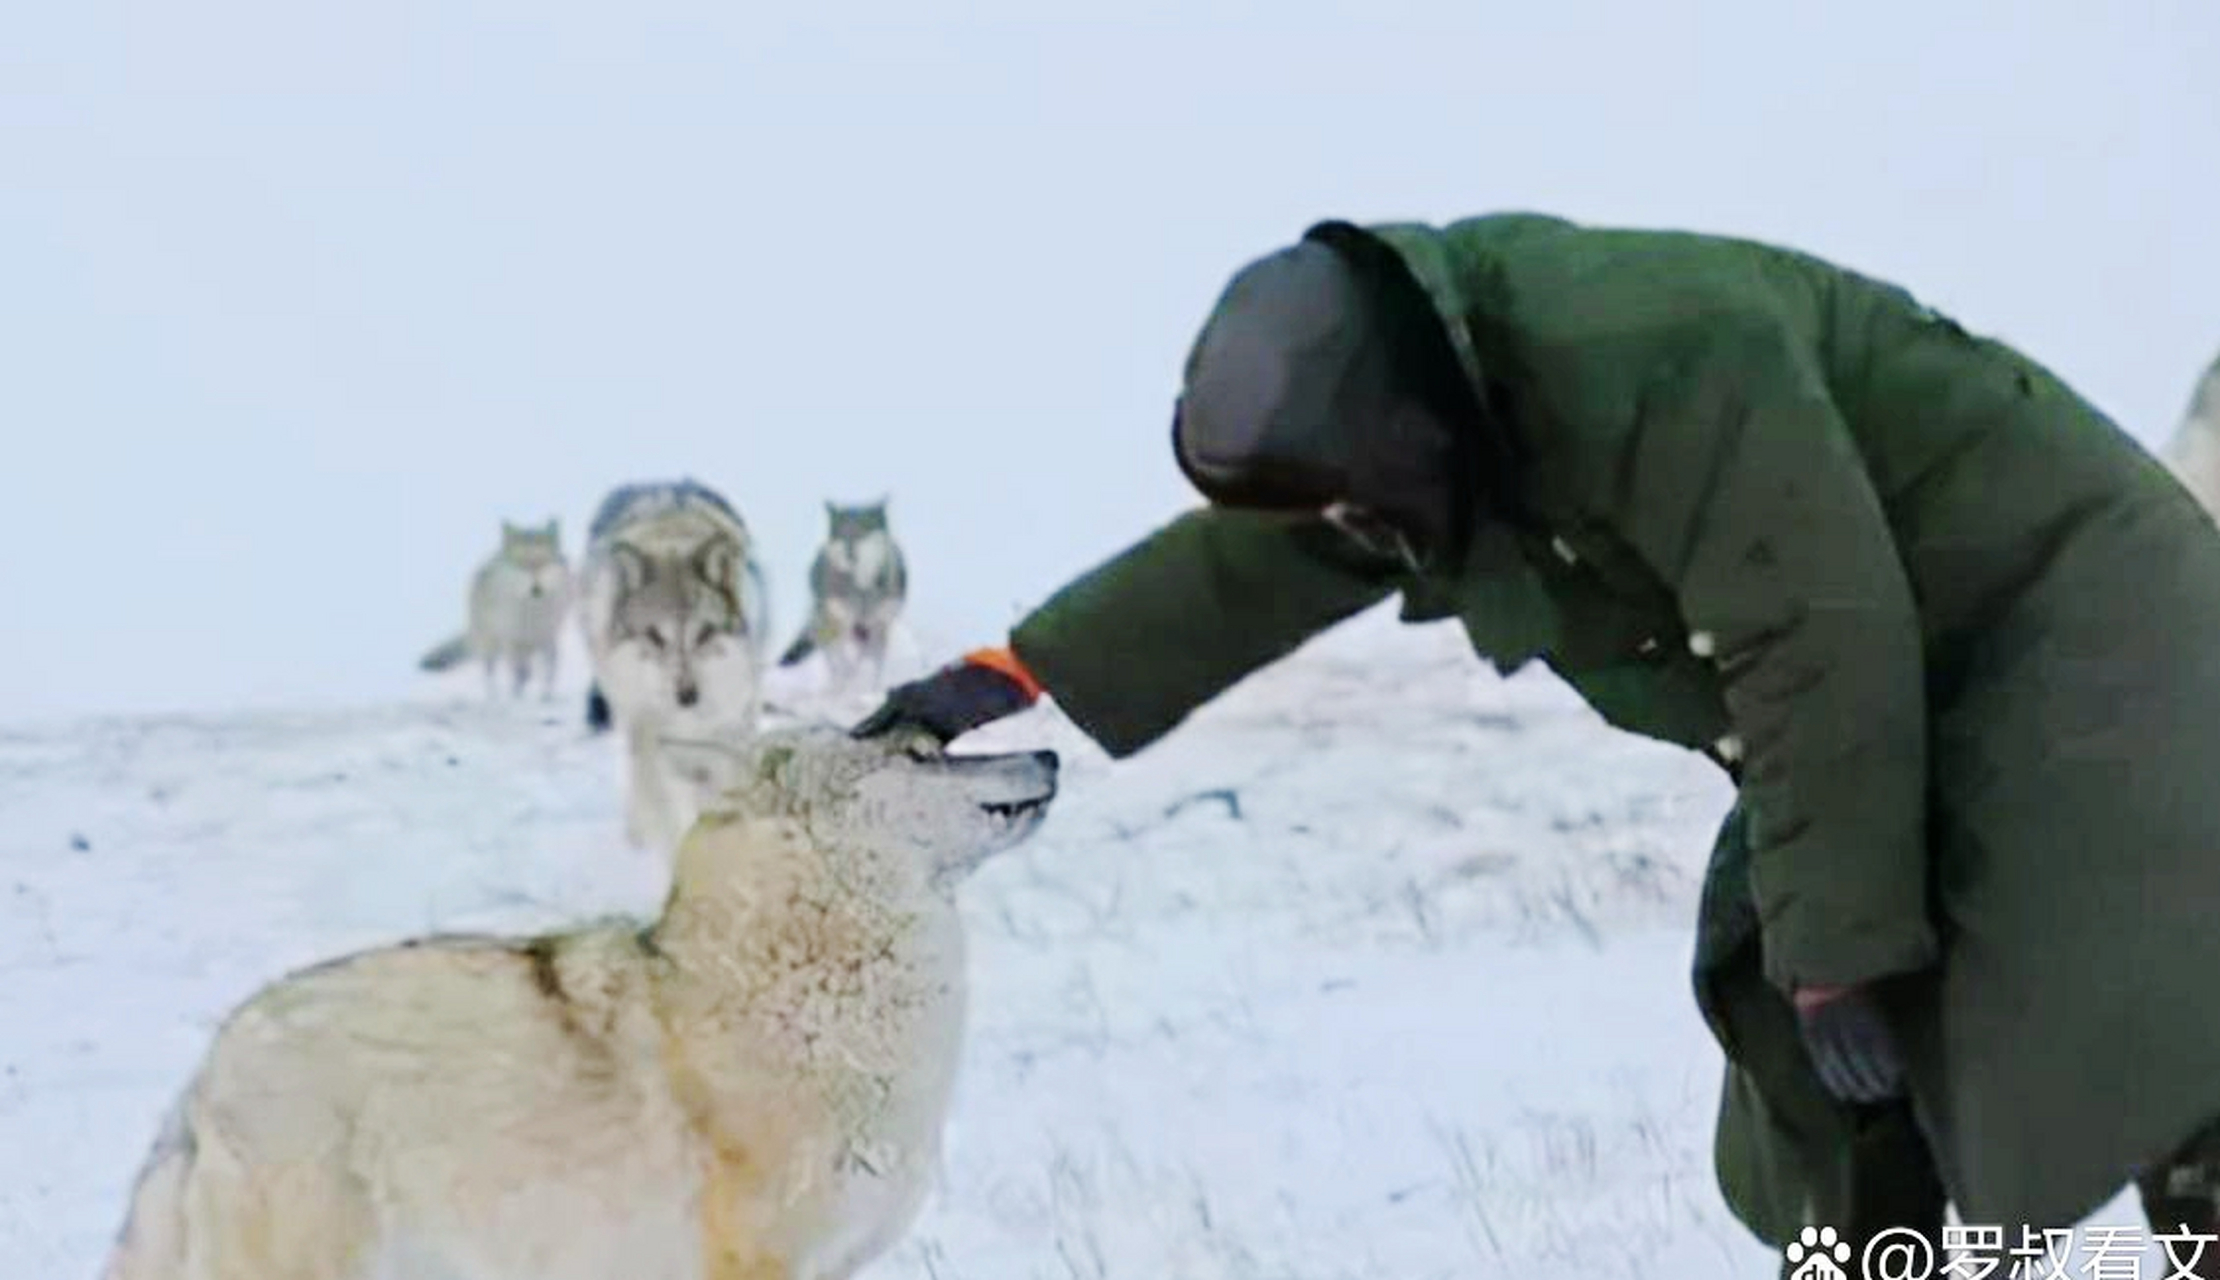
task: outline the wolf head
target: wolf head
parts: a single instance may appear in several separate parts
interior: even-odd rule
[[[846,506],[828,500],[824,503],[828,521],[827,540],[831,542],[847,542],[860,540],[876,533],[885,533],[888,529],[887,511],[890,498],[883,496],[871,503]]]
[[[800,823],[821,848],[894,856],[923,871],[936,886],[949,891],[987,858],[1024,842],[1038,830],[1057,791],[1059,757],[1050,750],[956,756],[881,739],[856,739],[835,725],[783,728],[737,742],[665,741],[665,748],[706,798],[705,816],[788,819]]]
[[[551,517],[543,526],[520,525],[508,520],[503,520],[501,548],[504,555],[520,562],[550,563],[561,560],[559,520]]]
[[[887,515],[889,499],[883,496],[873,502],[848,507],[827,500],[825,506],[828,522],[824,553],[836,569],[853,580],[866,582],[874,580],[890,558],[892,538]]]
[[[537,597],[554,594],[560,589],[568,568],[562,552],[558,519],[551,517],[544,526],[525,526],[503,519],[499,556],[501,560],[529,575],[531,596]]]
[[[745,551],[730,538],[716,536],[688,553],[657,553],[619,542],[610,551],[618,579],[609,636],[618,649],[630,648],[648,664],[669,675],[673,700],[682,708],[693,708],[703,696],[702,667],[721,659],[746,656],[750,651],[740,578]]]

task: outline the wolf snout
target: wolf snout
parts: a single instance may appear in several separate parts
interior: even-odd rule
[[[690,708],[699,703],[700,693],[698,684],[691,681],[684,681],[677,686],[675,695],[678,706]]]
[[[1014,779],[1022,794],[1011,797],[1002,807],[1021,808],[1036,808],[1045,806],[1057,796],[1059,759],[1054,750],[1039,750],[1024,753],[1013,758],[1017,766]]]

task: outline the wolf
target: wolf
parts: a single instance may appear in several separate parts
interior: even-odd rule
[[[572,602],[573,578],[562,550],[559,521],[551,517],[543,527],[520,526],[504,519],[498,549],[475,571],[468,591],[466,631],[436,646],[419,660],[421,670],[442,673],[474,657],[483,663],[487,696],[496,694],[498,664],[505,658],[512,668],[512,696],[521,696],[527,687],[534,657],[538,659],[543,699],[553,697],[561,626]]]
[[[802,631],[778,661],[781,667],[795,666],[814,652],[823,652],[833,687],[844,690],[852,686],[862,667],[869,665],[871,686],[883,685],[886,653],[891,630],[907,602],[906,562],[887,522],[888,497],[853,507],[826,501],[827,535],[810,568],[812,611]]]
[[[1036,832],[1058,787],[1054,751],[968,756],[853,739],[839,727],[810,724],[735,742],[697,741],[689,757],[721,793],[683,843],[662,912],[653,922],[606,920],[528,938],[439,934],[337,958],[275,980],[226,1016],[141,1166],[103,1280],[612,1280],[848,1280],[906,1234],[930,1188],[960,1062],[965,1012],[965,943],[954,895],[973,868]]]
[[[2161,452],[2161,460],[2209,512],[2220,516],[2220,357],[2216,357],[2198,380],[2181,423]]]
[[[667,733],[701,738],[754,730],[761,715],[761,688],[769,620],[767,586],[747,523],[722,495],[691,479],[620,486],[607,495],[589,526],[579,621],[594,670],[587,705],[587,726],[597,732],[617,724],[627,740],[626,838],[635,847],[669,850],[691,823],[698,799],[676,781],[657,743]]]

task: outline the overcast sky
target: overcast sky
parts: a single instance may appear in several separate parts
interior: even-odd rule
[[[823,500],[892,495],[922,624],[954,646],[998,638],[1016,614],[1188,501],[1167,449],[1167,416],[1185,346],[1230,271],[1321,217],[1437,219],[1508,207],[1775,238],[1899,281],[1972,327],[2024,344],[2150,445],[2169,435],[2220,334],[2220,5],[2066,0],[1481,4],[1138,4],[812,4],[807,21],[736,3],[115,4],[16,5],[0,34],[0,654],[0,717],[379,699],[421,687],[415,656],[460,624],[463,581],[506,517],[564,516],[569,546],[609,484],[689,472],[726,490],[766,541],[783,638],[799,618]]]

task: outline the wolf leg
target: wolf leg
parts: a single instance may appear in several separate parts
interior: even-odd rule
[[[709,1162],[699,1200],[702,1280],[818,1280],[813,1276],[804,1277],[792,1262],[771,1252],[761,1238],[750,1207],[761,1193],[760,1168],[748,1162],[713,1157]]]
[[[887,1216],[878,1228],[841,1254],[827,1259],[815,1274],[818,1280],[853,1280],[903,1239],[914,1222],[925,1197],[926,1184],[921,1182],[905,1207]]]
[[[781,667],[796,666],[816,650],[816,640],[811,630],[806,627],[777,660],[777,665]]]
[[[870,671],[869,686],[875,691],[885,689],[885,668],[889,642],[889,630],[883,626],[873,626],[865,640],[864,646]]]
[[[827,668],[829,690],[836,696],[843,696],[854,691],[858,665],[857,658],[856,638],[851,628],[822,646]]]
[[[669,774],[657,738],[655,725],[636,721],[628,730],[629,775],[627,837],[634,848],[667,851],[674,848],[683,832]]]
[[[186,1193],[193,1176],[196,1141],[189,1121],[190,1097],[180,1099],[168,1113],[133,1188],[123,1222],[100,1280],[151,1280],[188,1275]]]
[[[186,1258],[182,1272],[157,1272],[164,1280],[355,1280],[371,1253],[374,1219],[352,1179],[317,1164],[281,1161],[249,1164],[204,1135],[199,1157],[181,1192],[182,1223]]]
[[[626,840],[634,849],[646,849],[651,843],[648,814],[654,802],[652,795],[659,787],[659,780],[654,777],[653,763],[647,756],[645,730],[635,724],[628,731],[628,772],[626,794]]]
[[[758,1255],[742,1256],[731,1254],[722,1254],[708,1258],[705,1273],[707,1280],[815,1280],[814,1277],[802,1277],[782,1259]]]

